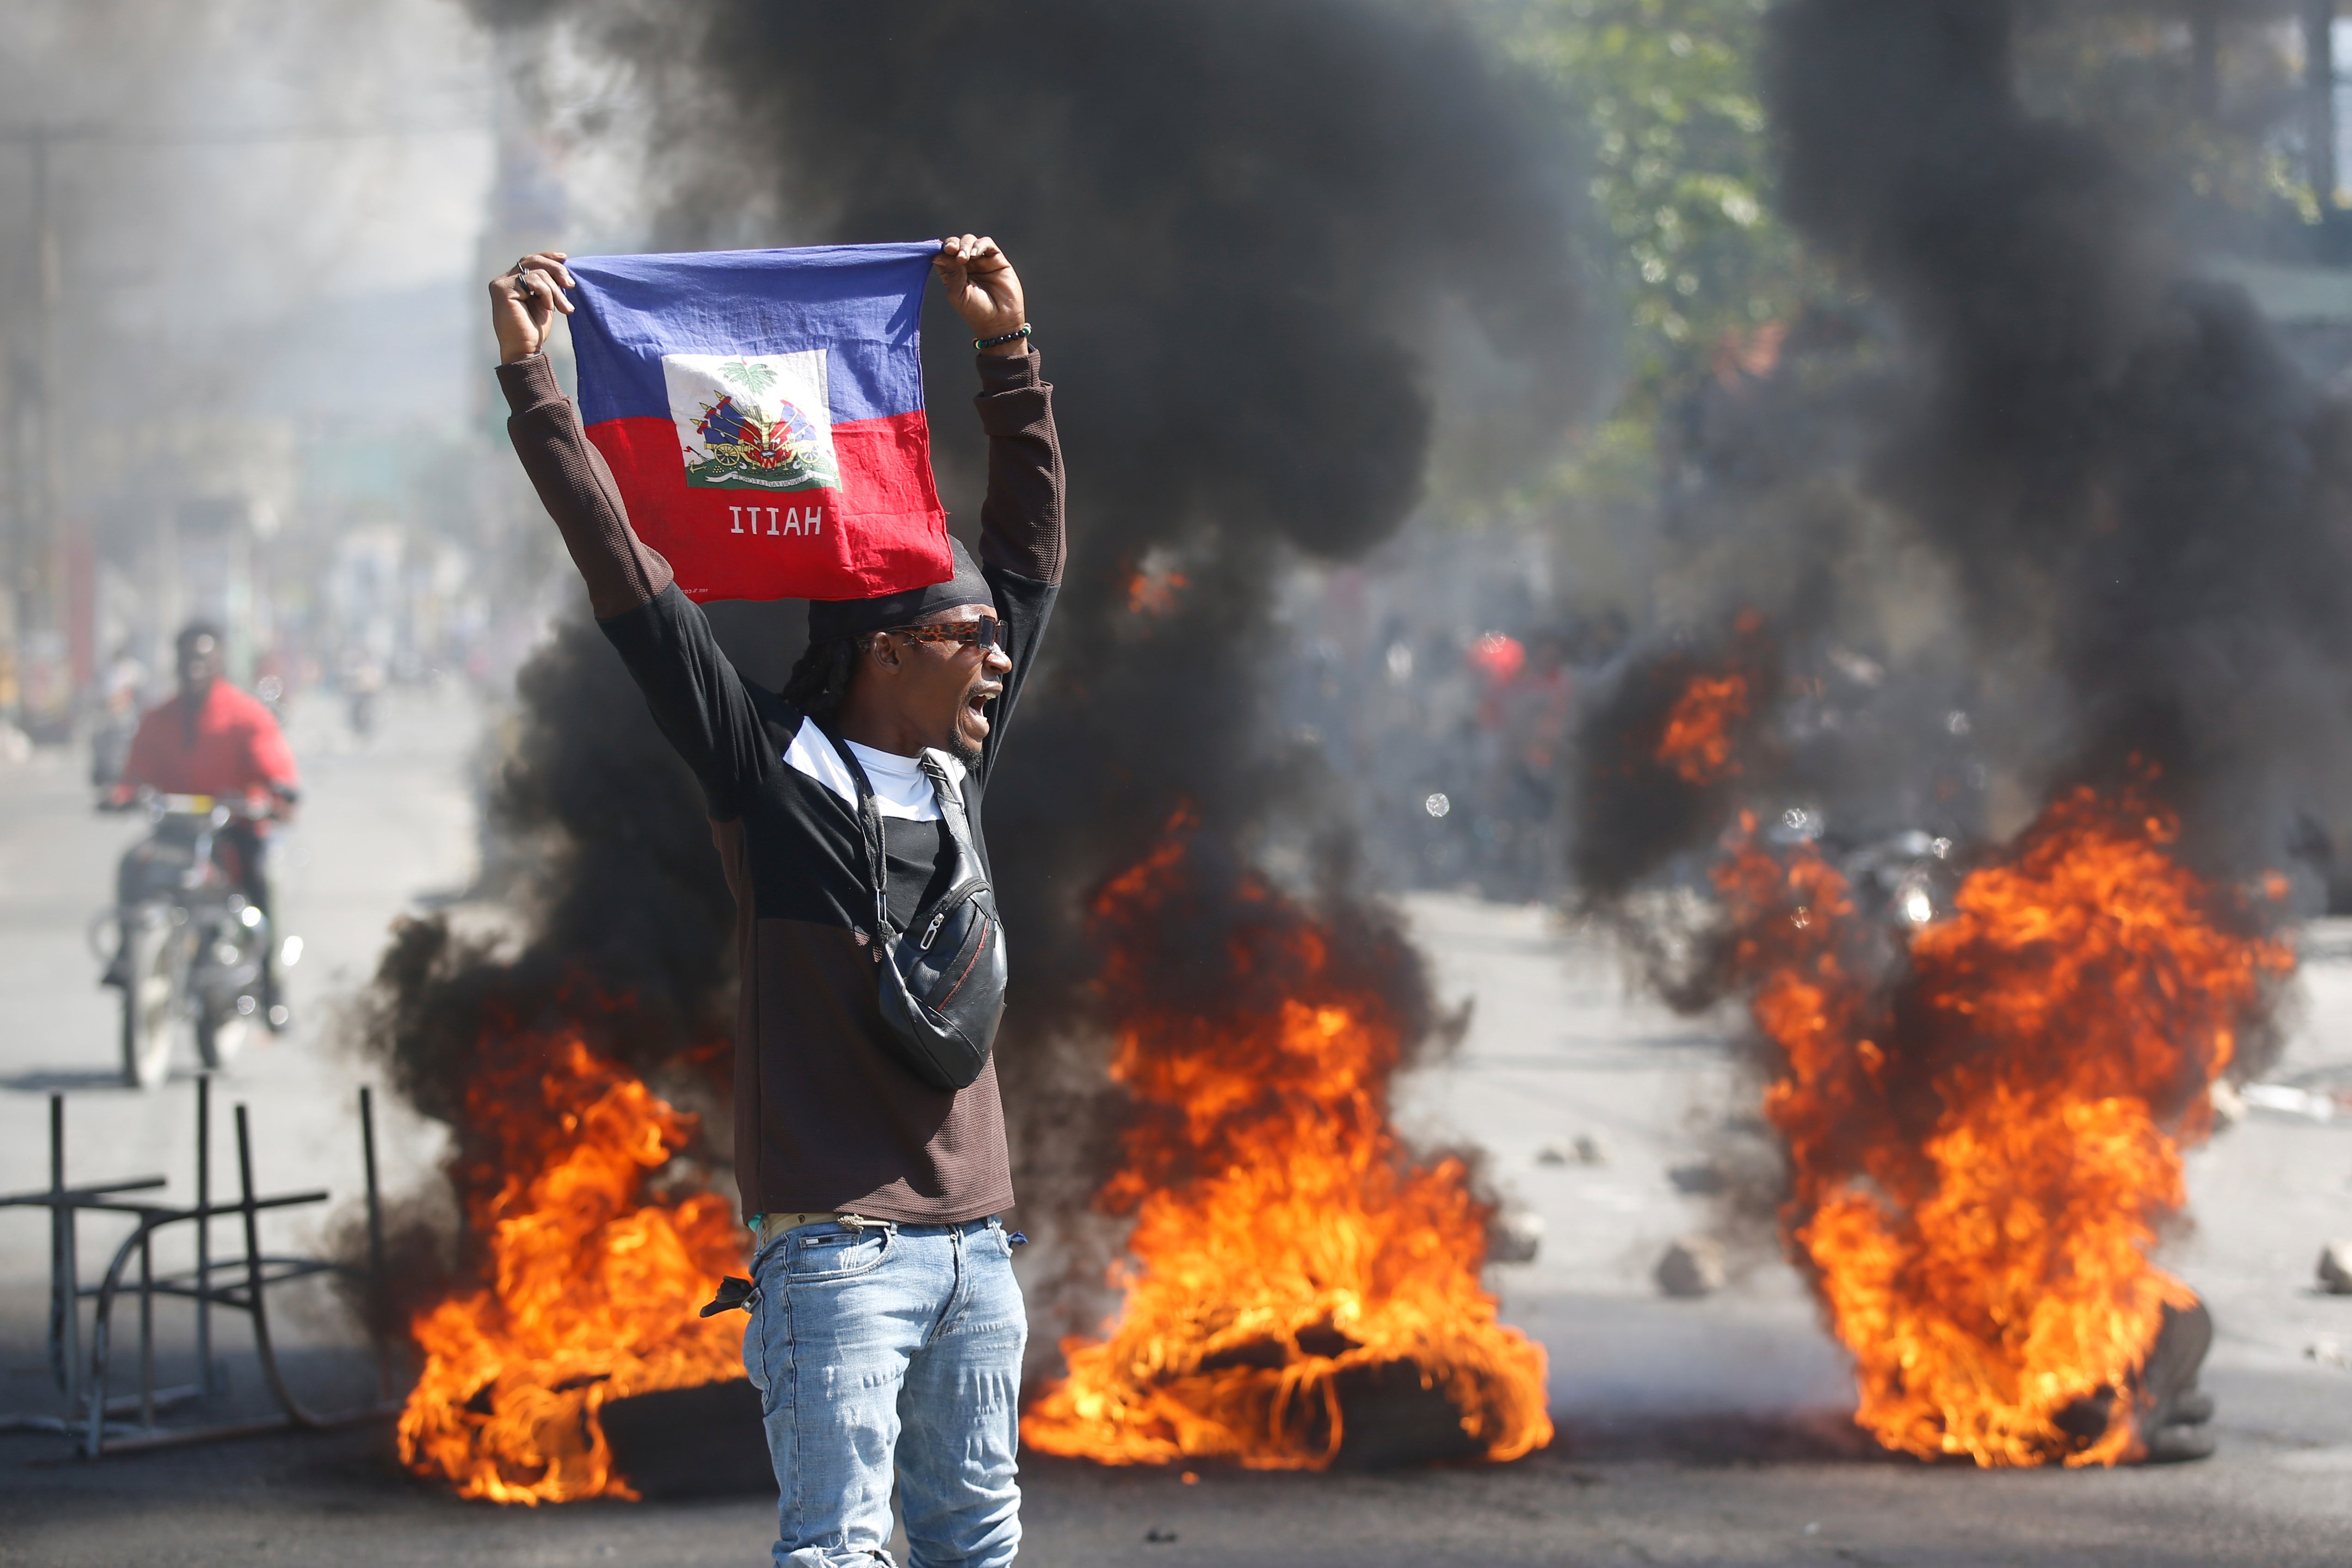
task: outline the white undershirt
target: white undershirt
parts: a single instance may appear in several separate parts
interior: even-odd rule
[[[845,742],[863,768],[874,791],[878,811],[884,816],[919,821],[938,819],[940,814],[934,789],[917,759],[882,752],[852,741]]]
[[[868,777],[880,816],[916,821],[938,820],[940,814],[936,795],[917,758],[882,752],[852,741],[845,742]],[[803,721],[782,759],[788,765],[828,787],[855,810],[858,797],[856,782],[833,743],[812,721]],[[966,770],[955,758],[937,752],[951,785],[961,785]]]

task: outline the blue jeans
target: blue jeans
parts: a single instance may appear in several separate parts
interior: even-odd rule
[[[762,1397],[766,1436],[780,1489],[780,1539],[772,1551],[778,1568],[870,1568],[887,1562],[893,1462],[903,1483],[902,1510],[914,1568],[998,1568],[1013,1561],[1020,1537],[1015,1466],[1019,1379],[1027,1327],[1006,1233],[992,1218],[951,1226],[820,1223],[787,1232],[769,1243],[752,1262],[757,1293],[743,1348],[748,1373]]]

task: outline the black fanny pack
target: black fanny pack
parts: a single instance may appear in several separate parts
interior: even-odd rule
[[[1008,969],[997,905],[972,844],[962,798],[936,753],[925,752],[919,762],[931,785],[955,859],[946,892],[918,913],[905,932],[893,928],[887,907],[887,869],[881,815],[866,772],[839,736],[828,734],[857,783],[860,817],[877,900],[874,938],[885,1038],[893,1055],[919,1079],[938,1089],[959,1090],[976,1080],[986,1064],[1003,1011]]]

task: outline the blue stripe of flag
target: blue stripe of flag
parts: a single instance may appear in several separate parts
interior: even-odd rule
[[[911,413],[923,407],[919,324],[922,291],[939,244],[928,242],[589,258],[566,261],[578,284],[570,324],[577,361],[583,425],[626,417],[670,416],[661,356],[671,353],[761,354],[827,349],[831,418],[837,423]]]

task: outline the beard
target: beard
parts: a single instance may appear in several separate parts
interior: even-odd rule
[[[951,727],[944,745],[940,749],[966,768],[975,766],[982,755],[982,747],[967,739],[958,722]]]

